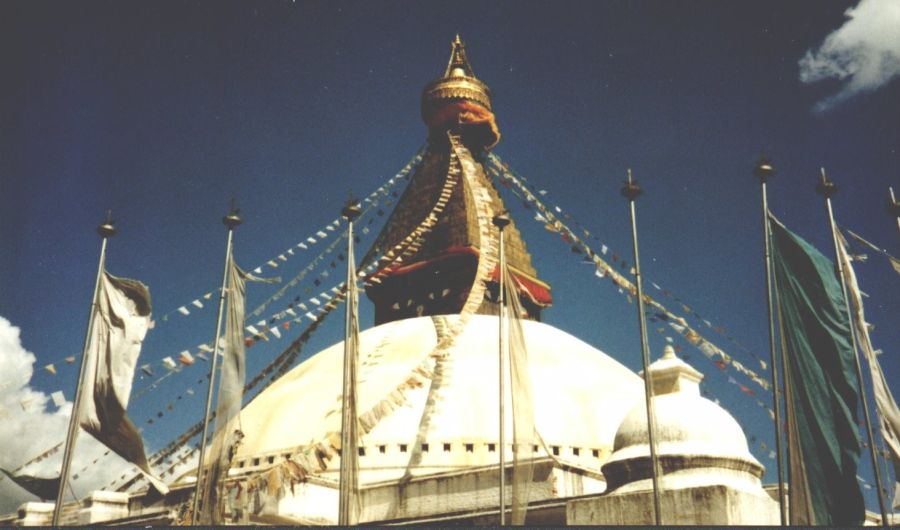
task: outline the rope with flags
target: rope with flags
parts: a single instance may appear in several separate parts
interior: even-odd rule
[[[636,291],[634,284],[591,249],[589,245],[571,229],[533,193],[526,187],[522,181],[497,155],[490,153],[487,159],[498,172],[524,194],[526,200],[534,205],[553,228],[564,236],[564,241],[578,248],[595,264],[597,277],[607,277],[630,297],[635,297]],[[710,359],[717,357],[719,361],[733,367],[765,390],[769,390],[770,384],[768,380],[762,377],[704,337],[683,318],[675,314],[649,295],[645,294],[644,300],[654,313],[654,317],[664,322],[692,345],[696,347]],[[560,208],[556,207],[557,212],[561,212]]]

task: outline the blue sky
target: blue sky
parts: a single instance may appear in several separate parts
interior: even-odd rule
[[[8,413],[41,437],[30,447],[0,455],[0,464],[14,467],[64,434],[42,422],[59,421],[53,404],[25,412],[11,407],[20,386],[46,394],[61,389],[71,400],[77,369],[63,360],[80,352],[99,250],[95,227],[110,207],[121,232],[109,244],[108,270],[149,284],[156,315],[169,313],[214,289],[220,281],[226,233],[219,220],[234,196],[246,222],[236,231],[235,256],[245,268],[262,265],[333,221],[351,190],[359,197],[379,187],[414,155],[427,136],[418,111],[421,88],[443,72],[454,34],[463,36],[476,75],[490,86],[503,139],[493,151],[558,206],[614,252],[631,262],[628,206],[618,191],[628,167],[646,189],[637,209],[644,277],[673,293],[733,339],[709,331],[708,339],[760,372],[753,355],[768,358],[759,185],[750,172],[761,150],[771,156],[778,173],[770,185],[770,207],[787,226],[831,256],[826,211],[813,186],[821,165],[842,189],[833,202],[838,221],[900,256],[900,233],[882,209],[889,185],[900,191],[900,106],[893,35],[900,22],[886,1],[865,0],[850,23],[845,13],[855,2],[453,2],[79,2],[5,2],[0,11],[0,268],[0,315],[20,330],[21,347],[36,357],[32,378],[6,384]],[[641,365],[634,307],[607,281],[596,280],[592,269],[507,193],[506,197],[542,278],[552,285],[556,305],[544,313],[546,322],[574,334],[635,370]],[[173,376],[129,407],[152,452],[202,415],[199,363]],[[857,270],[889,383],[898,380],[900,279],[884,259],[871,252]],[[767,458],[774,430],[766,412],[727,378],[753,386],[733,370],[723,372],[696,350],[684,347],[691,363],[707,375],[704,388],[739,419],[773,482],[774,462]],[[215,316],[212,303],[186,317],[177,313],[148,334],[141,360],[165,374],[160,360],[212,339]],[[250,348],[250,374],[273,358],[298,332],[296,326],[282,338]],[[342,318],[337,314],[309,341],[304,357],[340,339]],[[265,274],[292,278],[315,254],[309,250]],[[250,309],[278,287],[250,284]],[[656,357],[666,338],[651,326],[650,343]],[[296,292],[307,297],[324,289],[306,282]],[[867,456],[862,455],[859,474],[871,482]],[[363,327],[372,325],[370,304],[363,301]],[[356,254],[363,255],[374,234],[363,237]],[[869,489],[868,509],[878,509]],[[165,411],[151,427],[144,421]]]

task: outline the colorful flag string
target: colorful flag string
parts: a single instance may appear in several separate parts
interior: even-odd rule
[[[617,285],[626,296],[633,297],[637,294],[633,283],[591,249],[589,245],[560,219],[557,214],[567,215],[570,220],[570,214],[563,214],[563,210],[558,206],[554,207],[555,213],[524,185],[522,180],[497,155],[490,153],[487,158],[491,165],[494,174],[514,185],[524,196],[526,201],[539,210],[542,218],[557,231],[564,235],[566,243],[576,247],[596,265],[598,277],[608,276],[613,283]],[[652,297],[645,293],[644,300],[650,310],[654,310],[659,318],[665,320],[667,324],[681,335],[693,346],[697,348],[710,359],[717,358],[727,365],[731,365],[739,372],[748,377],[762,388],[768,390],[770,385],[768,380],[760,376],[718,347],[689,325],[685,319],[676,315]]]

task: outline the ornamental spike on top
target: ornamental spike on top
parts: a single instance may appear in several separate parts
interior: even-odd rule
[[[452,77],[467,77],[476,78],[474,72],[467,58],[465,50],[465,45],[461,40],[459,34],[457,34],[452,44],[451,54],[444,75],[445,78]]]

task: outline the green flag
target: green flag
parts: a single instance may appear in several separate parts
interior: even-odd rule
[[[864,521],[864,501],[856,477],[860,447],[857,423],[858,389],[855,376],[855,362],[850,333],[850,324],[840,284],[831,261],[808,243],[788,230],[770,214],[773,260],[785,357],[788,362],[788,426],[791,445],[791,524],[858,525]]]

